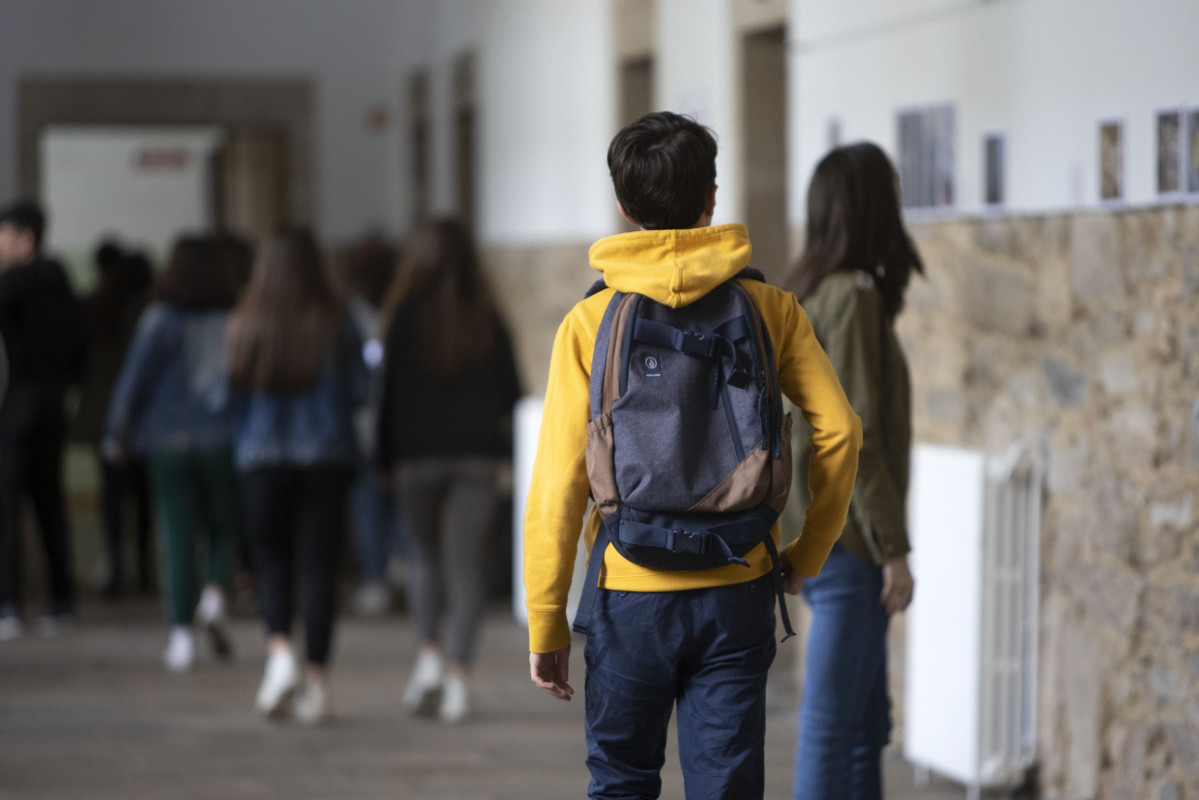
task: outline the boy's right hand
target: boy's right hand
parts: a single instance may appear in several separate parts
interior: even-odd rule
[[[530,653],[530,670],[531,678],[534,684],[556,698],[568,701],[575,692],[568,682],[570,644],[564,648],[550,653]]]
[[[782,557],[780,564],[784,592],[791,595],[797,595],[799,594],[806,579],[804,575],[795,570],[788,558]]]

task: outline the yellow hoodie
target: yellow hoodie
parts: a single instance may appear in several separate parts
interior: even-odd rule
[[[531,652],[546,653],[561,649],[571,642],[565,607],[590,487],[585,462],[590,372],[596,334],[613,291],[635,292],[674,308],[694,302],[748,266],[751,249],[746,228],[740,224],[680,230],[636,231],[599,240],[590,250],[591,265],[602,273],[608,288],[578,303],[562,321],[554,342],[539,442],[527,503],[524,530],[524,572]],[[775,349],[782,391],[797,406],[811,427],[809,481],[812,499],[800,538],[782,554],[801,575],[816,576],[843,528],[855,478],[862,428],[795,295],[758,281],[746,280],[742,282],[759,306]],[[630,563],[611,547],[606,550],[600,582],[602,588],[629,591],[671,591],[710,587],[753,580],[772,569],[765,545],[760,545],[747,556],[751,568],[733,565],[702,571],[658,571]],[[583,533],[589,550],[600,522],[597,512],[589,514]],[[772,533],[777,545],[781,533],[776,523]]]

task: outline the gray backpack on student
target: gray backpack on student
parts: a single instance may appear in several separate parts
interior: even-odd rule
[[[690,305],[675,309],[638,294],[614,293],[597,333],[590,380],[590,406],[586,460],[592,496],[603,521],[591,551],[587,576],[573,629],[586,633],[604,554],[609,543],[629,561],[657,570],[703,570],[736,563],[749,568],[744,556],[764,542],[772,559],[781,614],[788,637],[793,634],[783,600],[779,555],[770,532],[787,499],[791,483],[790,416],[784,415],[773,348],[758,307],[738,279],[763,280],[760,272],[747,269]],[[605,288],[601,279],[588,295]]]

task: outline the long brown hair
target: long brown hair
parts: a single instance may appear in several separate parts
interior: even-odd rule
[[[452,380],[484,362],[492,354],[502,320],[480,265],[471,236],[465,227],[454,218],[441,218],[428,223],[415,233],[405,250],[383,306],[383,323],[387,341],[400,313],[411,314],[420,348],[420,365],[425,372],[445,381]]]
[[[810,185],[807,200],[807,242],[803,253],[784,281],[784,285],[802,300],[813,293],[823,279],[834,272],[844,270],[863,270],[873,277],[889,316],[894,319],[902,309],[906,290],[912,270],[923,273],[923,263],[902,222],[899,191],[896,171],[884,152],[875,143],[863,142],[835,149],[826,155],[817,166]]]
[[[279,392],[300,391],[313,386],[334,345],[342,315],[342,304],[325,269],[320,251],[313,234],[306,227],[280,228],[269,240],[254,268],[249,286],[233,314],[229,324],[230,378],[234,384],[251,391]]]
[[[237,298],[237,288],[227,273],[218,262],[218,252],[211,237],[185,235],[176,240],[166,267],[153,289],[153,299],[182,308],[193,310],[227,309],[233,306]]]

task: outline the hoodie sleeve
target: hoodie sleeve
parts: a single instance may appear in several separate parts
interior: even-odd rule
[[[147,397],[167,355],[167,340],[170,334],[170,315],[163,307],[152,304],[142,314],[111,396],[106,419],[104,436],[105,448],[127,447],[137,425]]]
[[[862,439],[861,422],[848,400],[832,365],[816,338],[809,320],[793,294],[779,292],[773,313],[767,312],[768,318],[782,321],[780,329],[772,334],[776,342],[780,383],[783,392],[798,408],[812,429],[810,438],[809,485],[812,498],[800,536],[785,552],[795,570],[806,576],[816,576],[844,527],[854,485]]]
[[[589,400],[590,361],[594,343],[571,314],[560,325],[554,342],[537,452],[527,501],[524,525],[524,574],[531,652],[544,653],[561,649],[571,642],[565,608],[590,487],[585,462]]]

